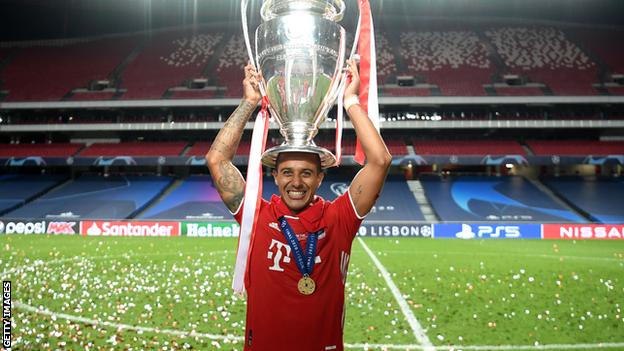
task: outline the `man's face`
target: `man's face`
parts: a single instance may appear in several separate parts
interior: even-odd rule
[[[283,201],[290,210],[295,214],[300,212],[306,208],[312,201],[316,192],[324,177],[324,173],[320,171],[320,162],[316,154],[308,153],[283,153],[279,155],[277,167],[272,173],[274,177]]]

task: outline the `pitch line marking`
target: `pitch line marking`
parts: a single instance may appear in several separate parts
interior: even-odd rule
[[[167,253],[159,253],[131,254],[108,255],[91,257],[87,256],[77,256],[51,260],[47,261],[40,259],[33,260],[32,264],[29,264],[12,268],[0,273],[0,278],[5,278],[12,274],[18,273],[26,269],[36,267],[42,265],[48,265],[83,259],[92,260],[99,260],[117,258],[132,259],[138,257],[143,257],[147,256],[151,257],[170,256],[179,256],[179,253],[169,252]],[[227,253],[233,251],[225,248],[224,250],[206,251],[209,253]],[[203,251],[199,251],[195,252],[190,252],[186,254],[196,254],[207,253]]]
[[[381,273],[386,283],[390,289],[394,297],[401,309],[413,332],[413,334],[417,341],[421,344],[424,351],[433,351],[435,349],[422,327],[415,317],[411,309],[408,305],[407,302],[396,285],[393,281],[389,273],[375,255],[359,236],[358,241],[367,253],[375,265]]]
[[[426,347],[421,345],[409,344],[379,344],[357,343],[352,344],[346,343],[343,345],[348,349],[356,349],[369,350],[373,349],[390,350],[418,350],[449,351],[457,350],[492,351],[538,350],[559,350],[582,349],[603,349],[624,347],[624,342],[617,343],[572,344],[530,345],[479,345],[463,346],[459,345],[455,346],[434,346]],[[108,327],[123,330],[129,330],[174,335],[182,337],[193,337],[206,338],[214,340],[243,341],[244,337],[232,335],[223,335],[175,330],[136,326],[96,320],[62,313],[58,313],[42,308],[38,308],[15,301],[13,303],[15,307],[21,309],[31,312],[50,316],[90,325]]]
[[[56,317],[89,325],[109,327],[124,330],[128,330],[166,334],[184,337],[200,337],[215,340],[222,340],[243,341],[242,337],[229,334],[227,335],[220,335],[205,333],[200,333],[193,331],[189,332],[177,330],[135,326],[126,324],[114,323],[77,316],[61,313],[54,312],[44,308],[38,308],[15,301],[14,306],[20,309],[39,314]]]
[[[602,257],[563,255],[562,256],[546,254],[533,254],[511,253],[505,253],[506,256],[510,256],[525,257],[534,258],[536,257],[550,259],[564,259],[579,260],[598,261],[602,261],[619,262],[624,261],[622,258]],[[475,255],[471,252],[466,252],[446,251],[444,252],[432,251],[427,252],[427,254],[440,254],[459,255],[463,256],[468,255]],[[414,254],[414,251],[402,250],[386,249],[385,252],[393,253],[406,254]],[[500,257],[501,253],[490,253],[480,252],[479,255],[491,256],[495,256]]]
[[[454,346],[434,346],[434,350],[439,351],[469,350],[480,351],[498,351],[543,350],[561,350],[584,349],[604,349],[624,347],[624,342],[619,342],[617,343],[605,343],[583,344],[556,344],[534,345],[480,345],[464,346],[460,345]],[[405,345],[383,344],[345,344],[346,348],[362,349],[366,350],[377,349],[385,350],[389,349],[398,350],[424,350],[424,347],[420,345]]]
[[[591,349],[604,349],[624,347],[624,342],[607,343],[581,344],[519,345],[488,345],[426,346],[414,344],[394,344],[344,343],[345,348],[368,350],[372,349],[391,350],[407,350],[440,351],[467,350],[483,351],[550,350]],[[193,337],[206,338],[214,340],[222,340],[241,341],[245,338],[240,336],[203,333],[145,327],[102,321],[51,311],[42,307],[38,308],[14,300],[14,307],[38,314],[46,315],[90,325],[137,331],[174,335],[182,337]],[[0,276],[44,264],[59,263],[88,257],[82,256],[78,256],[70,258],[58,259],[49,261],[35,260],[31,266],[20,266],[1,273]],[[121,257],[133,259],[135,255],[110,255],[89,258],[94,259],[105,259]],[[152,253],[141,256],[166,256],[171,254]],[[362,240],[358,238],[366,251],[372,253]],[[225,249],[210,252],[227,252],[232,251]],[[372,258],[381,264],[373,254]],[[388,272],[384,270],[390,279]]]

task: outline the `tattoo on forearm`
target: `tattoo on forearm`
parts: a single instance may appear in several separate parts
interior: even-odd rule
[[[243,101],[232,114],[225,123],[212,145],[211,150],[219,153],[230,160],[233,158],[241,138],[245,126],[256,106],[247,101]]]
[[[210,168],[212,175],[217,189],[226,206],[232,211],[236,211],[243,199],[245,182],[241,174],[238,170],[232,163],[237,148],[242,136],[245,126],[256,106],[249,102],[244,100],[232,114],[224,124],[211,146],[209,153],[217,166]]]
[[[233,164],[229,161],[223,160],[219,165],[219,177],[216,179],[217,187],[222,196],[222,198],[227,207],[232,211],[236,210],[242,201],[244,193],[244,184],[241,175]]]

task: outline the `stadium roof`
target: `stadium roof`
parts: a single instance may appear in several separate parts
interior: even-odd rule
[[[240,22],[239,1],[235,0],[39,0],[0,0],[0,9],[4,16],[0,24],[0,41],[31,40],[82,37],[116,33],[141,31],[181,25],[203,24],[218,21]],[[542,20],[615,25],[624,25],[624,1],[618,0],[437,0],[371,0],[374,12],[387,18],[398,16],[408,19],[415,16],[484,17],[523,18]],[[357,2],[354,0],[346,0],[348,4]],[[251,0],[257,6],[260,0]]]

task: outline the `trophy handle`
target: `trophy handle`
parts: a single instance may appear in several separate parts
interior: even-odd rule
[[[252,65],[258,72],[259,66],[256,61],[254,57],[253,52],[251,45],[248,27],[247,9],[249,0],[241,0],[241,16],[243,31],[244,39],[249,59]],[[259,84],[259,89],[262,96],[266,96],[263,79]]]
[[[358,60],[359,58],[356,53],[357,46],[359,39],[360,32],[361,12],[361,8],[359,11],[358,20],[356,30],[352,47],[349,57],[349,59],[354,59]],[[343,73],[341,79],[340,83],[339,88],[340,95],[339,95],[338,99],[342,99],[347,79],[347,74]],[[344,67],[342,71],[346,71],[346,67]]]

